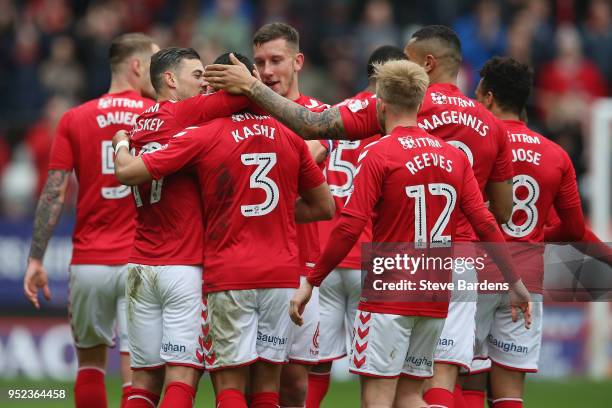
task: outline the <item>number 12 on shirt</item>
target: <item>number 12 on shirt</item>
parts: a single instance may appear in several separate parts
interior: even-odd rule
[[[446,198],[445,206],[430,231],[427,228],[427,207],[426,200],[425,185],[421,185],[409,186],[405,188],[406,194],[410,197],[415,199],[414,212],[415,224],[414,228],[415,242],[418,246],[429,242],[439,244],[446,244],[451,242],[451,235],[441,235],[448,223],[453,210],[457,201],[457,194],[454,187],[445,183],[431,183],[427,185],[428,192],[432,195],[442,196]]]

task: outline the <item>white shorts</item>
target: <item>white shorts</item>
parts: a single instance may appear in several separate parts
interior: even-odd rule
[[[213,370],[248,365],[258,360],[276,363],[287,363],[294,323],[290,320],[288,311],[289,301],[296,289],[292,288],[271,288],[267,289],[233,290],[208,293],[204,305],[204,331],[207,335],[204,340],[205,365],[207,370]]]
[[[138,369],[160,367],[165,364],[187,366],[203,370],[203,350],[201,343],[203,339],[202,326],[202,267],[175,265],[167,266],[156,266],[129,264],[126,291],[128,328],[131,354],[131,368]]]
[[[347,338],[352,345],[353,324],[360,298],[361,290],[361,270],[355,269],[335,268],[322,283],[319,290],[320,327],[319,342],[319,362],[329,362],[344,357],[347,353]]]
[[[115,347],[115,326],[119,336],[119,348],[121,353],[125,354],[129,353],[129,346],[127,338],[127,328],[125,316],[125,280],[127,272],[127,265],[110,266],[106,265],[78,265],[70,265],[69,272],[69,301],[68,308],[71,327],[76,347],[81,348],[89,348],[101,345]]]
[[[384,378],[394,378],[400,375],[425,379],[433,376],[433,358],[436,342],[440,335],[444,324],[444,318],[435,318],[412,316],[406,316],[358,311],[355,320],[354,327],[355,333],[352,345],[351,355],[349,359],[349,371],[356,374]]]
[[[472,362],[474,350],[475,332],[475,317],[477,305],[477,292],[474,290],[465,290],[459,291],[455,290],[452,294],[451,300],[445,324],[436,346],[434,357],[435,363],[444,363],[457,365],[468,370]],[[464,270],[461,274],[453,273],[453,280],[456,286],[459,279],[471,282],[477,282],[476,274],[474,269]]]
[[[542,323],[543,307],[541,294],[531,294],[532,302],[532,324],[530,329],[524,328],[524,319],[520,315],[517,322],[512,322],[511,309],[509,305],[509,294],[480,294],[478,304],[476,318],[476,329],[475,358],[480,359],[488,357],[495,364],[512,370],[528,372],[537,372],[542,335]]]
[[[317,364],[319,360],[319,336],[320,330],[319,323],[319,288],[314,286],[310,300],[304,310],[302,317],[304,322],[302,326],[297,326],[293,327],[293,331],[289,354],[289,360],[291,363],[304,364]],[[300,280],[302,282],[307,279],[303,275]]]

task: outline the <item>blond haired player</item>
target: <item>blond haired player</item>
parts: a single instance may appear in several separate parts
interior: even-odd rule
[[[469,162],[463,153],[417,126],[417,114],[429,82],[426,72],[416,64],[406,61],[391,61],[376,67],[377,93],[376,107],[378,123],[388,134],[364,149],[353,192],[315,269],[291,301],[290,314],[296,323],[301,323],[300,311],[308,300],[313,286],[317,286],[343,258],[357,240],[366,223],[371,219],[373,224],[373,242],[407,242],[439,244],[451,242],[455,236],[460,210],[465,214],[481,239],[491,242],[504,242],[494,218],[486,208]],[[350,360],[350,371],[361,376],[363,407],[386,407],[397,406],[420,407],[425,404],[421,396],[423,381],[433,375],[434,352],[448,312],[448,301],[398,299],[391,296],[372,300],[363,297],[354,324],[355,335]],[[490,253],[498,263],[525,313],[526,325],[530,324],[528,304],[529,296],[515,272],[507,248]],[[440,279],[439,272],[418,269],[419,279]],[[450,269],[443,280],[451,282]]]

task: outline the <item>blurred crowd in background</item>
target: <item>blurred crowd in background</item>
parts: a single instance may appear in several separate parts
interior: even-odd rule
[[[44,184],[54,129],[61,115],[72,106],[100,95],[108,89],[110,74],[107,61],[108,47],[113,37],[123,32],[140,31],[150,34],[161,47],[170,46],[195,47],[206,65],[227,49],[251,55],[251,34],[260,26],[268,22],[283,21],[295,26],[301,33],[301,47],[306,56],[306,66],[300,77],[301,91],[329,103],[335,103],[361,90],[366,85],[366,61],[371,51],[380,45],[391,44],[402,47],[415,30],[425,24],[445,24],[454,27],[462,41],[464,59],[459,86],[471,96],[479,79],[478,71],[487,59],[495,55],[509,55],[532,66],[535,73],[535,88],[527,114],[530,125],[562,145],[572,157],[580,181],[588,169],[589,117],[593,100],[612,94],[612,0],[354,0],[71,0],[40,0],[22,1],[0,0],[0,189],[0,217],[12,219],[31,218],[37,198]]]

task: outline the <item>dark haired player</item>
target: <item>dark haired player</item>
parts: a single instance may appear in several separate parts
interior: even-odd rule
[[[204,364],[204,335],[202,331],[202,266],[203,242],[202,207],[197,176],[193,170],[185,170],[152,182],[132,187],[137,213],[134,247],[130,256],[127,281],[129,333],[133,379],[132,390],[128,399],[128,407],[148,406],[148,400],[157,405],[165,378],[166,387],[160,407],[191,407]],[[172,136],[189,126],[197,125],[215,118],[228,116],[249,104],[248,98],[228,95],[223,91],[208,95],[201,95],[204,89],[203,66],[198,54],[194,49],[171,47],[159,51],[151,57],[151,81],[157,95],[157,103],[140,116],[130,134],[131,147],[137,156],[152,153],[168,143]]]
[[[492,364],[490,374],[493,408],[522,408],[524,373],[537,371],[542,332],[543,245],[539,245],[552,235],[545,236],[545,224],[552,210],[557,211],[561,220],[560,233],[556,240],[578,241],[583,237],[585,228],[574,168],[567,153],[558,145],[528,128],[520,118],[528,99],[532,85],[532,73],[528,67],[510,58],[493,57],[480,70],[481,80],[476,91],[477,99],[506,124],[508,141],[512,151],[514,171],[513,183],[514,205],[511,218],[501,227],[507,242],[531,244],[511,246],[513,257],[521,267],[519,272],[533,299],[533,327],[529,331],[511,321],[506,306],[508,301],[505,294],[481,293],[479,297],[476,318],[476,335],[475,358],[490,358]],[[484,397],[481,393],[480,408],[484,403]],[[493,282],[496,276],[487,276]]]
[[[328,106],[314,98],[301,93],[299,87],[299,74],[303,67],[305,57],[300,48],[298,31],[293,27],[284,23],[270,23],[261,27],[254,33],[252,41],[254,62],[263,83],[275,92],[311,110],[322,110]],[[310,367],[319,361],[319,306],[318,291],[313,294],[315,298],[305,311],[305,324],[294,328],[289,357],[290,362],[281,370],[280,406],[304,406],[308,383],[308,374]],[[302,281],[316,262],[320,254],[318,223],[297,224],[298,243],[303,270],[301,276]],[[314,140],[306,142],[313,159],[323,171],[328,153],[333,149],[329,140]]]
[[[292,326],[285,306],[299,283],[300,268],[295,222],[307,222],[331,218],[334,211],[333,201],[322,174],[313,161],[303,140],[266,115],[244,111],[230,117],[213,120],[197,128],[188,128],[174,135],[163,149],[135,158],[119,145],[121,137],[117,135],[116,176],[127,184],[139,184],[164,177],[186,168],[193,168],[198,174],[203,202],[205,259],[204,288],[206,299],[204,310],[204,357],[206,368],[211,372],[217,396],[217,407],[246,407],[244,392],[250,369],[251,407],[266,407],[278,405],[278,391],[281,366],[288,358]]]
[[[73,251],[70,269],[69,315],[76,348],[79,367],[75,385],[75,407],[101,408],[108,406],[104,382],[108,347],[114,347],[114,326],[117,319],[121,354],[121,373],[124,384],[124,398],[129,389],[130,377],[124,293],[128,259],[133,242],[135,212],[129,187],[120,185],[114,176],[112,138],[116,131],[132,129],[138,115],[154,103],[146,97],[155,95],[149,79],[150,56],[160,49],[150,37],[137,33],[122,35],[114,39],[109,49],[109,59],[112,76],[108,93],[68,111],[61,118],[53,144],[47,180],[36,210],[31,250],[24,280],[24,290],[27,298],[39,309],[38,290],[42,289],[46,299],[50,298],[46,272],[42,264],[46,247],[60,216],[70,175],[74,169],[79,185],[75,230],[73,234]]]
[[[483,106],[462,94],[456,85],[461,59],[461,45],[455,32],[446,26],[434,25],[424,27],[413,34],[405,49],[408,58],[424,67],[430,78],[430,85],[418,115],[418,123],[421,128],[443,139],[464,152],[470,162],[482,193],[489,200],[489,208],[499,223],[507,221],[512,209],[512,160],[503,124],[498,120]],[[473,357],[473,350],[476,304],[476,293],[454,293],[449,309],[449,316],[441,335],[435,355],[434,377],[426,382],[425,400],[430,404],[452,405],[454,399],[463,397],[459,390],[453,395],[460,366],[469,368]],[[456,242],[467,242],[478,240],[464,215],[459,216]],[[476,279],[475,270],[464,272],[462,279]]]
[[[319,363],[309,372],[308,385],[308,393],[306,406],[310,408],[318,408],[329,389],[332,363],[347,354],[346,346],[347,336],[352,339],[352,326],[358,305],[361,288],[361,242],[370,242],[372,233],[370,223],[368,223],[356,245],[320,286],[319,291],[320,326],[319,335]],[[322,249],[327,243],[332,229],[338,219],[346,201],[353,190],[353,182],[358,164],[358,157],[365,146],[380,138],[379,134],[364,140],[340,141],[331,154],[326,167],[326,177],[336,204],[336,215],[333,220],[318,222]],[[359,106],[367,101],[375,102],[376,80],[374,74],[374,64],[394,60],[404,60],[405,56],[400,48],[388,45],[375,49],[369,58],[366,70],[369,85],[361,92],[337,105],[351,106]]]

